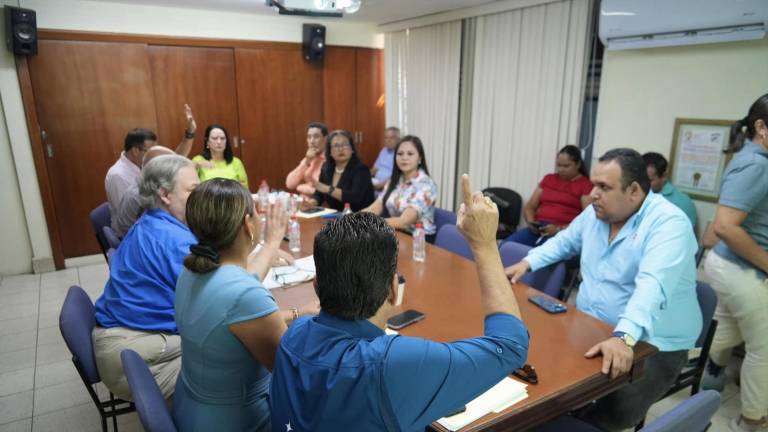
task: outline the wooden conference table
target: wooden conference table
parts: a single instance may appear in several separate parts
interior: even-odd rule
[[[536,368],[539,384],[527,386],[528,398],[499,413],[490,413],[461,430],[467,431],[488,430],[524,430],[570,411],[611,392],[641,374],[644,360],[656,351],[655,347],[641,342],[635,348],[634,364],[631,372],[612,380],[601,373],[602,358],[586,359],[583,354],[595,344],[610,337],[613,327],[569,306],[567,313],[550,315],[526,300],[529,296],[543,293],[519,283],[513,286],[522,315],[531,336],[528,363]],[[406,279],[402,310],[415,309],[425,313],[425,319],[401,330],[400,334],[445,342],[483,335],[483,315],[481,311],[479,283],[474,263],[462,257],[432,245],[427,244],[426,261],[421,263],[412,260],[412,244],[410,236],[398,232],[399,245],[398,270]],[[272,290],[281,308],[301,306],[317,299],[311,282]],[[312,254],[314,236],[326,220],[316,218],[300,220],[302,245],[301,257]],[[434,422],[432,427],[437,430],[446,430],[440,425]]]

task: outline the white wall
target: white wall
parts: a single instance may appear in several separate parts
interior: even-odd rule
[[[630,147],[642,152],[655,151],[669,157],[675,118],[693,118],[735,120],[745,116],[749,107],[759,96],[768,92],[768,39],[756,41],[664,48],[621,51],[607,51],[604,57],[597,119],[594,158],[614,147]],[[713,217],[715,204],[696,201],[701,230]]]
[[[212,11],[78,0],[0,0],[0,5],[10,4],[36,10],[38,28],[102,32],[162,35],[167,36],[301,42],[303,22],[321,23],[327,27],[326,44],[383,48],[383,34],[378,34],[376,24],[347,21]],[[3,116],[0,120],[0,171],[5,177],[0,186],[0,275],[52,270],[52,252],[43,210],[42,201],[36,175],[19,87],[14,58],[7,50],[0,48],[0,106]],[[0,29],[4,35],[4,20],[0,20]]]

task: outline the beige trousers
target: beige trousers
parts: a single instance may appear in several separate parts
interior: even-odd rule
[[[178,374],[181,366],[181,340],[179,335],[166,333],[138,331],[122,327],[104,328],[96,326],[93,331],[94,350],[97,367],[102,380],[109,390],[121,399],[133,400],[130,389],[124,374],[120,355],[123,350],[128,349],[134,350],[145,360],[163,395],[166,399],[170,399],[174,391]]]
[[[718,298],[718,303],[714,318],[719,322],[711,348],[710,357],[717,365],[727,365],[732,348],[744,342],[746,347],[746,353],[741,372],[741,394],[742,416],[756,420],[768,415],[768,280],[760,278],[754,269],[745,269],[734,263],[721,257],[716,252],[709,252],[705,264],[705,269]]]

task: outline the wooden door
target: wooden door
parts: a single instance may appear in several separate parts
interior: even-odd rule
[[[382,146],[385,126],[385,82],[384,73],[383,50],[378,49],[356,48],[356,119],[359,143],[359,149],[362,159],[367,165],[372,166]]]
[[[242,158],[247,171],[252,191],[256,190],[261,180],[266,178],[271,188],[285,188],[285,176],[298,164],[306,152],[306,126],[309,122],[322,120],[323,106],[322,64],[303,60],[301,45],[291,47],[254,49],[235,48],[237,78],[238,109],[240,122]]]
[[[154,99],[157,111],[157,130],[159,143],[175,149],[181,140],[186,126],[183,106],[186,102],[191,106],[197,125],[197,132],[189,158],[202,153],[204,130],[211,124],[220,124],[225,127],[233,143],[235,155],[240,157],[239,146],[234,138],[239,136],[235,74],[234,50],[229,48],[182,47],[178,46],[150,46],[148,50],[154,91]]]
[[[330,46],[325,49],[323,75],[323,113],[325,122],[329,130],[344,129],[350,131],[356,138],[358,129],[356,111],[356,48]]]
[[[29,58],[30,76],[35,95],[35,106],[40,127],[45,133],[46,163],[53,199],[53,205],[65,258],[100,253],[89,218],[90,211],[106,200],[104,181],[107,170],[119,158],[127,130],[140,127],[156,130],[157,123],[153,98],[151,77],[145,44],[39,40],[38,55]]]

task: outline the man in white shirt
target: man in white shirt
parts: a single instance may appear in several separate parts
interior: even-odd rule
[[[136,188],[144,156],[149,149],[157,144],[157,137],[153,131],[141,128],[130,129],[126,136],[124,144],[124,149],[116,163],[109,169],[105,178],[105,186],[111,218],[111,228],[116,232],[122,232],[117,225],[116,221],[121,202],[127,191]],[[194,140],[196,125],[190,106],[185,104],[185,114],[187,125],[182,141],[175,150],[177,154],[187,157],[191,149]]]

